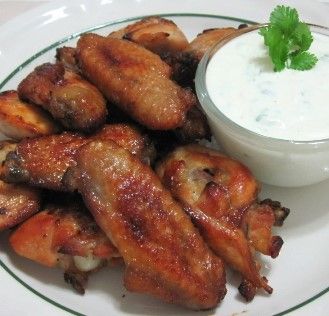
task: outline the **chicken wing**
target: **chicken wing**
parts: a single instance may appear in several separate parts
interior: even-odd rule
[[[188,45],[187,39],[183,33],[173,21],[156,16],[152,17],[149,17],[129,25],[117,31],[110,33],[109,37],[129,40],[138,44],[159,55],[166,53],[176,53],[184,50]]]
[[[96,270],[107,264],[112,258],[116,258],[120,256],[117,250],[106,236],[99,228],[91,217],[87,213],[83,213],[74,206],[71,207],[51,206],[27,220],[14,231],[10,237],[10,243],[15,252],[19,255],[49,267],[59,267],[65,270],[64,278],[69,283],[80,293],[83,294],[89,273]]]
[[[107,113],[106,102],[102,95],[97,88],[81,77],[77,74],[67,69],[60,63],[54,64],[46,63],[39,66],[22,81],[18,87],[18,91],[20,98],[32,102],[41,106],[46,110],[50,112],[52,116],[60,122],[66,129],[85,132],[90,132],[101,126],[105,121]]]
[[[115,124],[113,125],[105,125],[102,129],[92,136],[86,137],[79,134],[66,132],[61,134],[23,140],[17,145],[16,150],[8,154],[2,167],[1,174],[2,180],[12,183],[27,183],[36,186],[49,189],[63,191],[65,189],[61,182],[63,175],[68,167],[74,165],[74,156],[77,149],[84,144],[94,139],[108,139],[112,140],[138,156],[143,161],[148,162],[152,160],[154,155],[153,147],[146,137],[140,134],[136,129],[124,124]]]
[[[7,136],[7,137],[19,140],[28,137],[34,137],[44,135],[54,134],[60,130],[60,128],[47,112],[32,104],[24,102],[20,100],[16,91],[12,90],[0,93],[0,132]]]
[[[267,283],[266,279],[261,277],[259,273],[259,266],[253,257],[253,247],[265,254],[276,257],[282,245],[282,239],[277,236],[272,237],[271,231],[275,218],[273,211],[268,205],[260,205],[256,204],[259,186],[248,169],[241,164],[213,150],[196,145],[191,145],[177,149],[157,167],[157,172],[165,185],[179,201],[185,205],[185,209],[199,229],[211,248],[232,267],[241,273],[246,280],[242,284],[239,289],[242,295],[248,300],[252,299],[255,292],[254,288],[262,288],[270,294],[273,290]],[[247,237],[244,230],[247,229]]]
[[[108,99],[122,109],[135,120],[141,124],[151,129],[160,130],[174,129],[182,125],[185,119],[186,112],[196,103],[196,96],[190,91],[182,88],[169,79],[171,72],[170,67],[155,54],[136,44],[128,41],[91,34],[85,34],[79,40],[77,46],[77,56],[82,73],[92,82],[93,82]]]
[[[180,206],[162,186],[159,180],[149,167],[143,164],[126,150],[120,147],[113,142],[93,141],[80,148],[76,156],[77,165],[69,169],[65,177],[65,182],[72,190],[76,189],[81,193],[86,205],[93,215],[96,221],[118,249],[122,255],[126,265],[124,284],[128,290],[147,293],[158,297],[166,301],[183,305],[193,309],[207,309],[216,306],[225,294],[225,277],[222,262],[206,246],[198,232]],[[89,161],[93,156],[93,163]]]

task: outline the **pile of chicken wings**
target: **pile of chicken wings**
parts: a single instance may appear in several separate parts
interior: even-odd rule
[[[17,90],[0,92],[0,131],[9,138],[0,144],[0,231],[10,230],[9,244],[17,254],[49,267],[61,267],[64,271],[64,279],[80,293],[84,293],[88,276],[99,269],[116,265],[125,265],[123,284],[130,291],[150,294],[163,300],[197,310],[214,308],[226,295],[225,269],[231,268],[241,275],[240,293],[248,302],[260,291],[272,293],[271,286],[261,271],[261,263],[255,259],[255,252],[274,258],[278,256],[283,242],[281,237],[272,235],[272,226],[281,226],[289,211],[278,202],[258,199],[260,185],[245,166],[215,150],[200,145],[197,141],[211,138],[211,132],[194,92],[194,78],[197,65],[207,49],[227,35],[238,30],[234,28],[221,28],[203,31],[191,43],[173,21],[152,16],[104,36],[89,33],[81,35],[75,47],[60,47],[53,62],[39,65],[19,83]]]

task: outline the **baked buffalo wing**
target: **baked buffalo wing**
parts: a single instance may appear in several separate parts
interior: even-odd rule
[[[221,260],[212,253],[204,242],[196,229],[181,207],[162,186],[158,178],[149,167],[143,164],[126,150],[109,141],[94,141],[85,145],[78,150],[76,157],[77,165],[69,169],[63,180],[70,189],[76,189],[81,193],[86,205],[93,215],[98,224],[122,254],[126,267],[124,278],[125,287],[131,291],[146,293],[156,296],[168,302],[177,303],[193,309],[208,309],[216,306],[226,293],[225,284],[225,276]],[[92,163],[89,157],[93,157]]]
[[[142,135],[134,128],[124,124],[115,124],[113,125],[105,125],[102,129],[92,136],[86,137],[76,133],[65,132],[61,134],[23,140],[19,143],[14,151],[8,154],[1,170],[1,177],[3,181],[14,183],[27,183],[32,185],[49,189],[62,191],[66,189],[61,182],[63,176],[67,168],[75,164],[74,157],[76,150],[84,144],[93,139],[107,139],[112,140],[138,156],[141,159],[146,162],[150,162],[154,156],[153,147],[146,137]]]
[[[182,126],[186,117],[186,113],[196,102],[196,97],[191,91],[182,88],[170,79],[171,69],[166,63],[161,60],[159,56],[136,44],[129,41],[108,37],[104,37],[94,34],[81,35],[77,45],[77,58],[83,75],[96,85],[103,94],[113,103],[122,109],[136,121],[150,129],[161,130],[167,130],[176,128]]]
[[[7,136],[7,137],[19,140],[28,137],[32,137],[53,134],[59,131],[60,129],[56,123],[49,115],[46,111],[35,105],[20,100],[16,91],[12,90],[0,92],[0,132]]]
[[[15,252],[20,255],[48,267],[59,267],[65,270],[64,278],[69,283],[80,293],[83,294],[89,273],[104,266],[111,260],[120,256],[117,250],[106,236],[99,228],[91,217],[74,206],[50,206],[41,212],[33,216],[18,227],[10,236],[10,243]]]
[[[41,106],[46,110],[67,129],[84,132],[90,132],[101,126],[105,121],[107,113],[106,102],[102,95],[97,88],[76,73],[67,69],[60,63],[54,64],[46,63],[39,66],[22,81],[18,87],[18,92],[21,99],[27,100]]]
[[[166,53],[176,53],[184,50],[188,45],[188,41],[183,33],[173,21],[156,16],[152,17],[148,17],[127,26],[117,31],[111,33],[108,37],[125,39],[136,43],[159,55]]]
[[[248,300],[252,300],[257,288],[263,288],[266,292],[271,293],[272,289],[267,283],[266,279],[259,275],[259,265],[253,257],[253,248],[272,257],[277,257],[282,245],[282,239],[277,236],[272,236],[271,229],[275,221],[275,216],[272,208],[268,205],[261,205],[257,203],[257,196],[259,192],[259,186],[248,169],[241,164],[213,150],[197,145],[192,145],[178,148],[159,164],[157,172],[165,185],[178,200],[185,206],[185,210],[190,216],[211,248],[230,266],[241,273],[244,279],[239,289],[242,295]]]

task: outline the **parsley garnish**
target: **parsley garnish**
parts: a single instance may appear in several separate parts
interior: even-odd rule
[[[264,38],[264,43],[268,48],[270,57],[274,65],[274,71],[280,71],[285,68],[289,68],[297,70],[308,70],[314,67],[314,66],[318,60],[315,55],[306,51],[310,48],[313,38],[309,26],[299,20],[297,10],[292,8],[281,5],[276,7],[272,12],[270,16],[270,24],[266,27],[262,27],[259,32]]]

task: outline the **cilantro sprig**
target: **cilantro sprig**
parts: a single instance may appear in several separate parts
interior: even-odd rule
[[[314,67],[318,60],[316,56],[308,51],[313,41],[313,37],[310,30],[309,26],[299,20],[299,16],[297,10],[292,8],[281,5],[278,5],[272,12],[270,16],[270,22],[267,27],[262,27],[259,32],[264,38],[264,43],[268,48],[270,57],[274,65],[274,71],[281,71],[285,68],[288,68],[298,70],[308,70]]]

